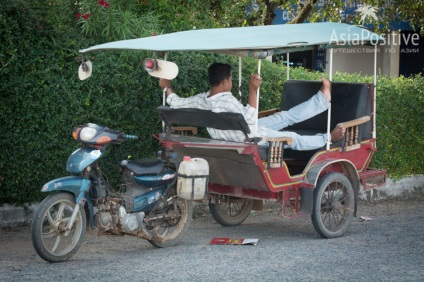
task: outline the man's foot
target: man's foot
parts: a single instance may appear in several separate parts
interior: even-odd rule
[[[327,80],[323,75],[322,80],[322,86],[320,90],[323,93],[329,103],[331,100],[331,84],[329,80]]]
[[[343,137],[345,133],[345,129],[342,125],[338,124],[331,132],[331,140],[332,142],[336,142],[343,138]]]

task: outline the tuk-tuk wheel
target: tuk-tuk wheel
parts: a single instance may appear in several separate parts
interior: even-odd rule
[[[236,226],[244,222],[249,215],[253,204],[253,200],[244,198],[232,197],[224,195],[220,195],[216,198],[214,203],[210,202],[209,205],[209,209],[213,218],[220,224],[227,227],[232,226]]]
[[[323,238],[333,238],[343,236],[349,227],[352,221],[354,212],[354,204],[355,200],[352,185],[349,180],[344,174],[336,172],[332,172],[326,174],[319,179],[314,192],[314,200],[313,211],[311,217],[314,228]]]

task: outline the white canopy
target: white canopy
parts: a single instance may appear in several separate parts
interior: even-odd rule
[[[377,45],[383,38],[379,35],[357,26],[339,23],[311,23],[261,26],[226,28],[192,30],[135,39],[117,41],[98,45],[86,49],[80,50],[80,54],[100,50],[126,50],[171,51],[209,51],[234,55],[264,58],[269,55],[306,50],[310,50],[315,46],[326,48],[348,47],[356,45]]]

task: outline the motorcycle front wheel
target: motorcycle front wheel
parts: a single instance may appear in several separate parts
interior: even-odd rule
[[[152,245],[159,248],[170,247],[177,245],[181,240],[185,232],[189,226],[192,219],[193,202],[175,197],[170,204],[159,212],[148,216],[154,218],[149,225],[149,229],[155,230],[154,232],[155,236],[150,240],[148,240]]]
[[[34,214],[32,224],[32,239],[33,245],[36,251],[41,258],[52,263],[64,261],[70,258],[79,248],[83,240],[86,230],[86,216],[85,211],[82,207],[78,212],[71,230],[66,233],[66,227],[76,206],[75,198],[72,194],[61,192],[60,193],[52,194],[45,198],[37,208]]]

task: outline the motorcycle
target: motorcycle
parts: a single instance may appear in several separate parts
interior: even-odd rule
[[[178,197],[176,189],[178,163],[167,160],[146,158],[135,160],[124,160],[120,162],[120,169],[122,173],[122,183],[119,190],[113,189],[99,166],[98,161],[105,153],[110,144],[120,144],[126,140],[138,140],[137,136],[110,129],[104,126],[89,123],[74,129],[73,134],[74,139],[82,143],[82,147],[73,152],[68,159],[66,165],[67,172],[74,175],[55,179],[47,183],[42,187],[41,192],[54,192],[43,200],[34,213],[32,225],[32,240],[34,248],[40,257],[49,262],[60,262],[68,259],[75,254],[82,243],[87,228],[98,230],[98,235],[129,235],[146,239],[153,245],[157,247],[169,247],[178,244],[190,223],[192,215],[192,201]]]

